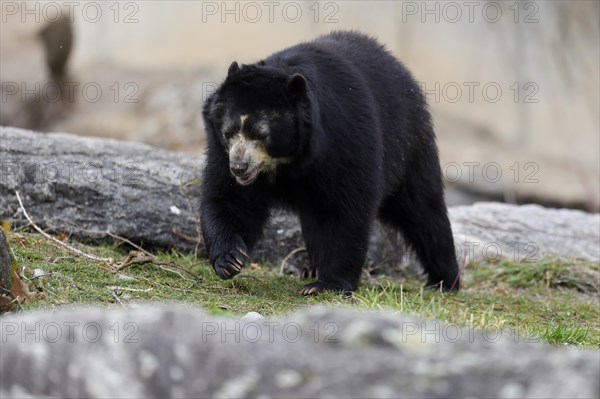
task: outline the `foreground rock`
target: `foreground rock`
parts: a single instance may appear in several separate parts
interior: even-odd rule
[[[44,229],[67,232],[78,239],[114,240],[114,234],[147,247],[195,249],[199,235],[198,207],[202,159],[194,156],[160,150],[143,144],[62,134],[43,134],[12,128],[2,128],[0,132],[0,217],[12,220],[19,224],[26,223],[14,193],[18,190],[31,217]],[[457,246],[457,255],[461,261],[468,260],[507,258],[517,262],[534,261],[542,257],[553,256],[582,259],[597,262],[600,258],[600,216],[579,211],[546,209],[538,206],[520,206],[488,203],[451,208],[450,213]],[[266,229],[264,238],[254,252],[254,261],[270,262],[276,265],[290,252],[304,246],[297,218],[278,213]],[[400,235],[376,223],[370,244],[368,259],[371,269],[385,272],[418,273],[418,267],[406,257]],[[286,264],[290,271],[306,260],[304,252],[297,252]]]
[[[3,339],[0,361],[0,396],[4,398],[38,396],[65,397],[317,397],[503,397],[510,398],[545,397],[593,397],[598,395],[600,370],[596,351],[551,348],[542,344],[523,343],[524,337],[500,337],[494,331],[484,334],[433,321],[424,322],[396,315],[316,308],[284,319],[250,321],[216,318],[194,309],[146,307],[128,312],[85,309],[54,312],[33,312],[0,319]]]

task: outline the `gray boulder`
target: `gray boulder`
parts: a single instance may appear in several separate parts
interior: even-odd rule
[[[130,312],[89,308],[54,312],[32,312],[0,318],[3,339],[0,357],[0,396],[4,398],[19,397],[136,397],[207,397],[228,398],[251,397],[333,397],[444,398],[448,397],[563,398],[597,397],[600,389],[598,352],[563,348],[552,348],[544,344],[524,342],[527,338],[505,332],[475,331],[435,321],[423,321],[396,314],[313,308],[286,318],[239,320],[214,317],[196,309],[145,305]]]
[[[591,262],[600,262],[600,215],[566,209],[551,209],[536,205],[516,205],[497,203],[477,203],[470,206],[460,206],[451,208],[449,212],[458,256],[468,261],[508,259],[518,263],[533,263],[545,258],[579,259]]]
[[[201,160],[188,155],[172,153],[141,144],[107,139],[83,137],[60,133],[44,134],[13,128],[1,128],[0,133],[0,217],[22,223],[26,222],[15,195],[18,190],[30,216],[43,228],[69,232],[81,239],[92,238],[109,239],[108,232],[151,246],[166,247],[193,248],[193,243],[178,236],[177,232],[197,237],[194,218],[190,203],[182,191],[188,190],[191,201],[197,202],[197,182],[201,168]]]

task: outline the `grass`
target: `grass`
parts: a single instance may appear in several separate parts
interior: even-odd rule
[[[114,296],[127,307],[146,301],[181,302],[198,305],[211,312],[238,316],[253,310],[267,316],[286,314],[316,304],[375,310],[390,310],[427,318],[434,318],[464,326],[514,332],[519,339],[538,339],[557,345],[573,345],[586,348],[600,348],[599,265],[581,262],[551,261],[529,264],[502,263],[494,264],[469,264],[465,271],[463,289],[459,294],[444,294],[422,289],[422,282],[412,279],[393,281],[383,278],[368,278],[351,299],[335,293],[327,293],[314,297],[302,297],[299,292],[304,282],[292,276],[283,276],[267,265],[252,265],[233,280],[221,281],[206,261],[175,251],[156,254],[159,260],[175,262],[187,271],[151,264],[133,265],[118,273],[107,271],[100,263],[77,256],[67,250],[55,247],[39,234],[9,232],[8,239],[19,266],[31,287],[39,292],[36,299],[19,306],[21,310],[62,307],[77,304],[120,306]],[[120,245],[76,246],[97,256],[123,259],[126,252]]]

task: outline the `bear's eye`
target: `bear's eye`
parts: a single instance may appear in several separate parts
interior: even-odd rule
[[[234,129],[228,129],[224,131],[223,135],[226,140],[230,140],[234,135]]]
[[[266,138],[267,135],[262,130],[255,127],[253,127],[249,132],[249,138],[253,139],[258,140]]]
[[[269,128],[267,124],[263,122],[258,122],[254,124],[248,130],[249,138],[257,140],[263,140],[267,138],[269,133]]]

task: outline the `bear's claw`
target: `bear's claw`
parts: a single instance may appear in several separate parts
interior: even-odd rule
[[[213,266],[216,273],[220,278],[225,279],[230,279],[239,274],[244,266],[244,261],[247,257],[246,253],[240,249],[236,249],[236,251],[228,253],[222,255],[215,261]]]
[[[300,278],[302,279],[317,278],[318,276],[318,274],[316,268],[304,267],[300,272]]]

